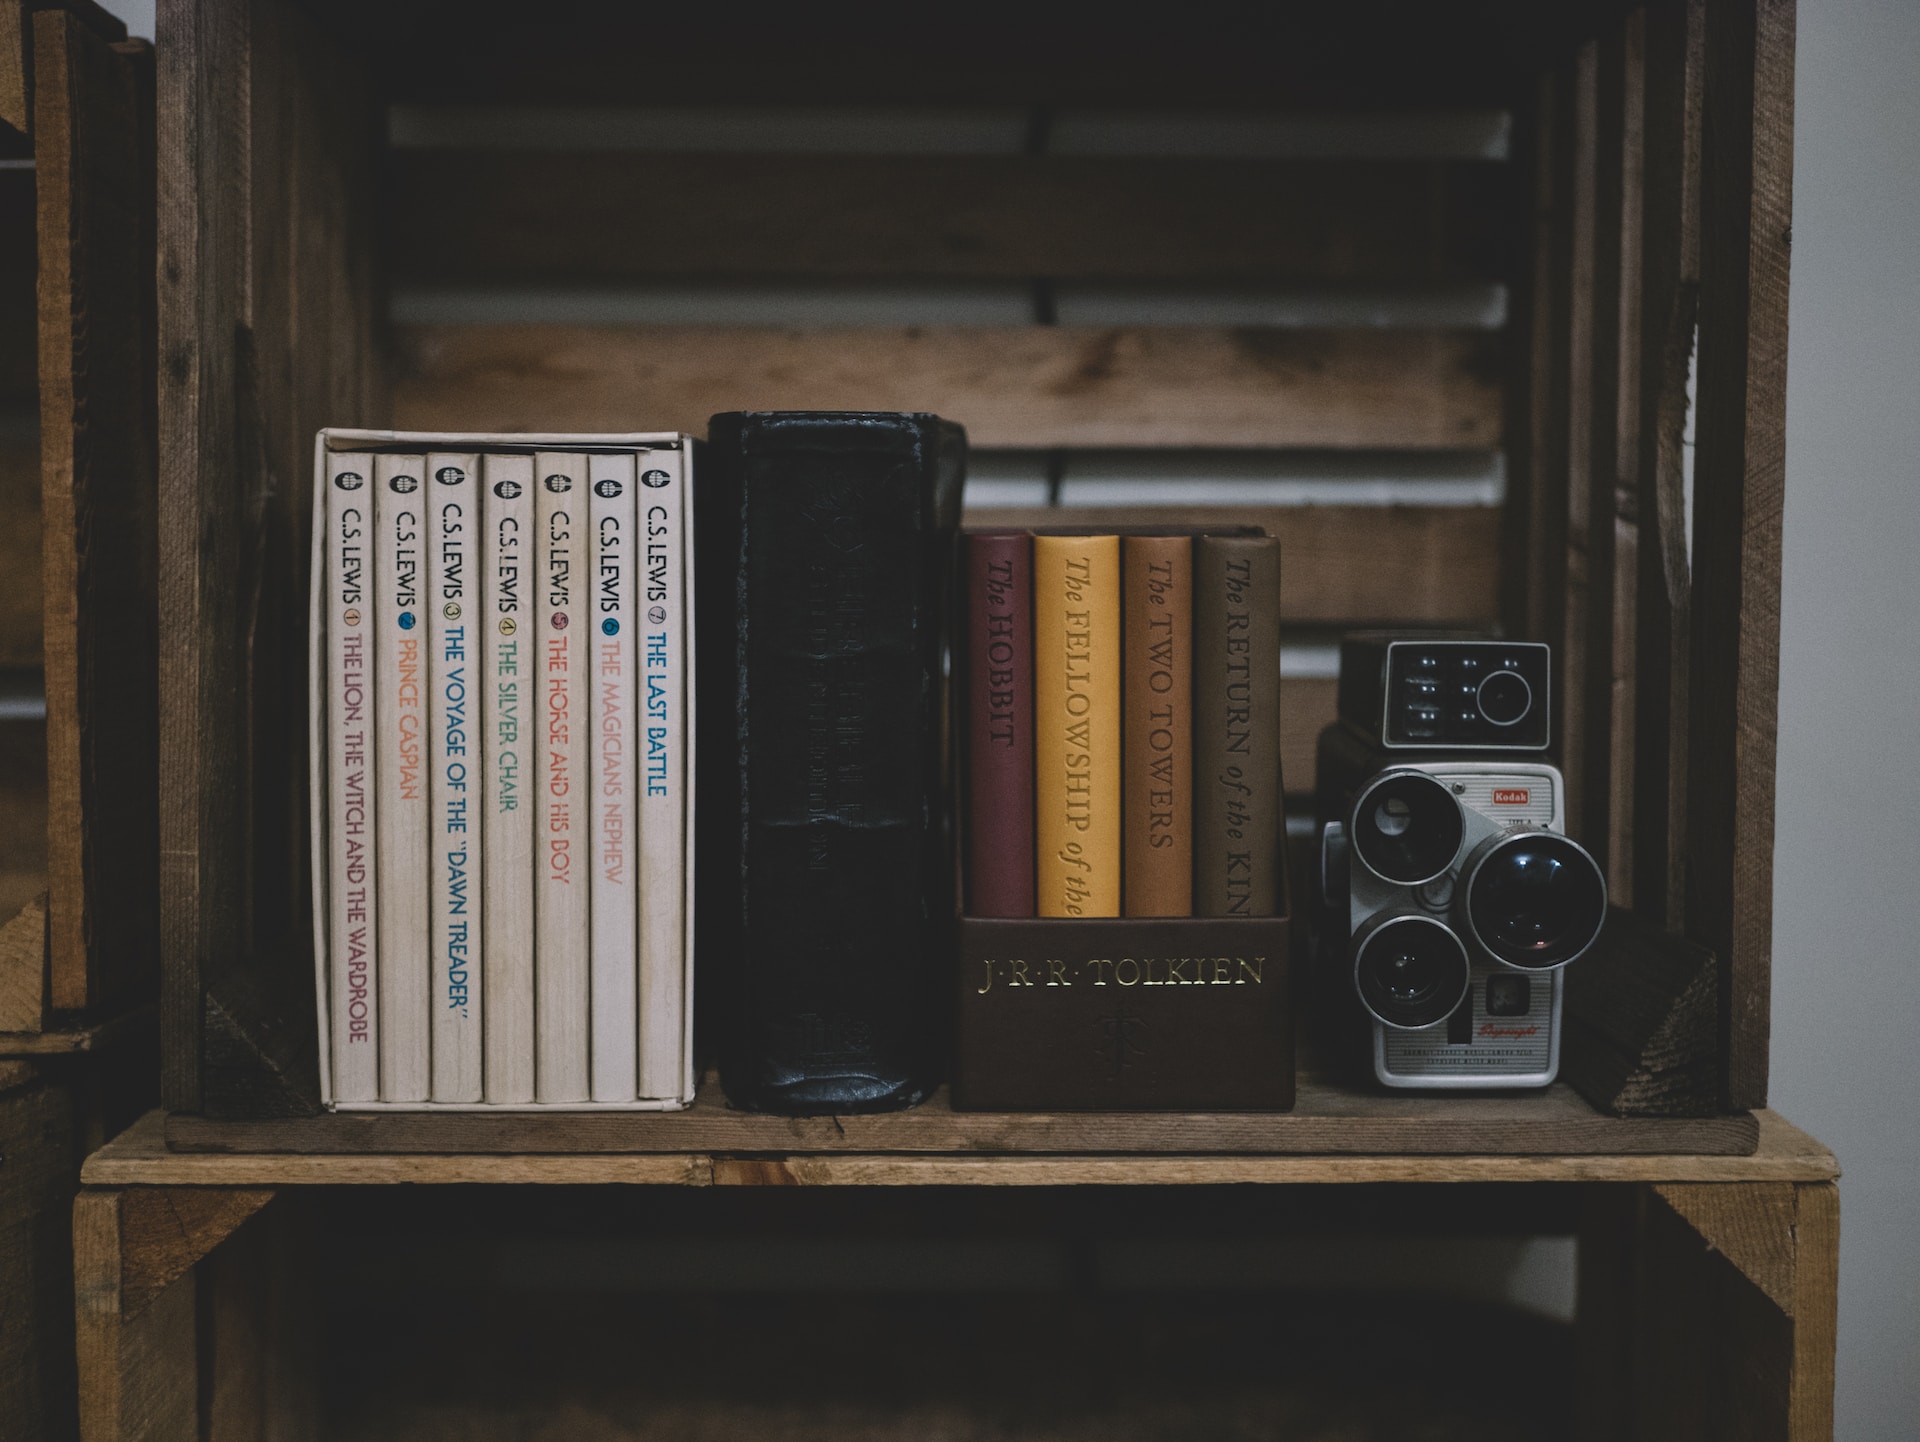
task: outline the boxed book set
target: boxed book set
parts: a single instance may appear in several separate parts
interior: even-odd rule
[[[316,438],[310,667],[316,968],[323,1100],[334,1108],[668,1108],[692,1097],[692,792],[691,441],[683,435],[431,434],[328,428]]]

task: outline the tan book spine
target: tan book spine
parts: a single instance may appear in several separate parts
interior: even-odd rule
[[[372,584],[373,489],[369,456],[338,452],[330,458],[327,515],[327,719],[329,770],[331,1001],[330,1021],[332,1094],[336,1102],[372,1101],[379,1096],[379,1031],[376,992],[378,974],[376,820],[377,779],[372,762],[378,715],[374,680],[375,594]]]
[[[1120,549],[1118,536],[1037,536],[1034,547],[1034,603],[1036,815],[1039,914],[1044,917],[1117,917],[1121,901],[1121,738]]]
[[[430,906],[433,952],[431,1095],[434,1102],[472,1103],[483,1100],[483,930],[479,879],[483,841],[483,771],[480,703],[483,666],[478,619],[484,607],[476,572],[479,556],[478,455],[437,453],[427,456],[424,486],[430,517],[428,529],[430,786]]]
[[[378,876],[379,996],[382,1100],[393,1102],[424,1102],[430,1095],[432,964],[429,863],[430,783],[428,695],[430,688],[425,472],[424,456],[384,454],[369,459],[375,476],[376,712],[380,729],[375,746]]]
[[[684,534],[686,523],[685,452],[661,450],[639,457],[638,530],[640,603],[634,608],[640,650],[637,676],[640,777],[639,824],[639,1096],[670,1100],[682,1095],[685,1073],[685,934],[687,676],[690,652],[689,591],[685,583]]]
[[[535,631],[537,641],[535,722],[535,972],[536,1100],[543,1103],[581,1102],[589,1099],[590,802],[588,778],[588,656],[592,550],[588,457],[580,454],[544,452],[536,454]]]
[[[1180,917],[1193,913],[1192,795],[1192,541],[1186,537],[1127,536],[1122,543],[1123,630],[1123,811],[1124,915],[1131,917]]]
[[[534,629],[532,625],[534,466],[532,454],[491,454],[481,457],[481,573],[477,579],[484,602],[476,616],[482,639],[483,796],[482,927],[486,948],[483,973],[484,1097],[490,1103],[522,1104],[534,1100],[535,1073],[532,743]]]

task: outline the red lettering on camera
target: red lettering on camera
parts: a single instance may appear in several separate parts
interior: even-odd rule
[[[1492,803],[1496,805],[1525,805],[1529,803],[1530,793],[1529,788],[1495,788],[1492,793]]]

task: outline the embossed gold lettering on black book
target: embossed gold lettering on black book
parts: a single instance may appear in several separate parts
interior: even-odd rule
[[[935,416],[887,413],[736,413],[713,417],[700,505],[702,835],[699,969],[722,984],[701,995],[718,1013],[713,1030],[726,1092],[738,1106],[794,1114],[890,1110],[922,1101],[940,1078],[935,981],[950,967],[953,874],[942,669],[965,450],[965,432]]]

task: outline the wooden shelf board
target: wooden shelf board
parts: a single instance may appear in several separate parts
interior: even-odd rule
[[[733,1110],[710,1078],[692,1108],[677,1112],[593,1112],[417,1111],[341,1112],[294,1120],[214,1121],[184,1114],[167,1118],[165,1140],[176,1151],[323,1154],[629,1154],[704,1153],[774,1155],[926,1154],[949,1157],[1013,1155],[1502,1155],[1745,1154],[1754,1151],[1758,1133],[1751,1114],[1692,1119],[1615,1118],[1601,1115],[1564,1084],[1541,1093],[1464,1096],[1382,1095],[1307,1076],[1301,1079],[1297,1107],[1289,1113],[972,1113],[952,1110],[944,1089],[919,1108],[883,1115],[789,1118]]]
[[[1838,1175],[1832,1155],[1771,1112],[1696,1121],[1624,1121],[1589,1115],[1584,1131],[1563,1114],[1583,1103],[1552,1095],[1512,1101],[1476,1098],[1424,1103],[1424,1117],[1404,1099],[1363,1099],[1392,1104],[1386,1116],[1349,1115],[1023,1116],[954,1114],[938,1102],[894,1117],[785,1119],[733,1114],[706,1097],[690,1112],[671,1114],[354,1114],[291,1122],[225,1123],[153,1112],[86,1162],[82,1181],[97,1186],[484,1183],[711,1185],[1023,1185],[1566,1181],[1705,1181],[1820,1180]],[[1511,1114],[1521,1100],[1561,1119],[1525,1125]],[[1508,1141],[1504,1154],[1460,1145],[1472,1134]],[[1624,1144],[1610,1152],[1597,1146],[1611,1129]],[[1357,1138],[1376,1139],[1372,1152],[1357,1146]]]
[[[552,1154],[398,1153],[379,1154],[187,1153],[168,1150],[163,1116],[155,1112],[87,1160],[81,1178],[89,1186],[261,1186],[418,1184],[873,1185],[989,1186],[1558,1182],[1729,1182],[1826,1180],[1838,1174],[1832,1155],[1770,1112],[1757,1115],[1762,1144],[1752,1155],[1535,1155],[1481,1156],[1187,1155],[1168,1153],[1121,1155],[986,1155],[910,1153],[795,1154],[750,1156],[689,1153]]]

